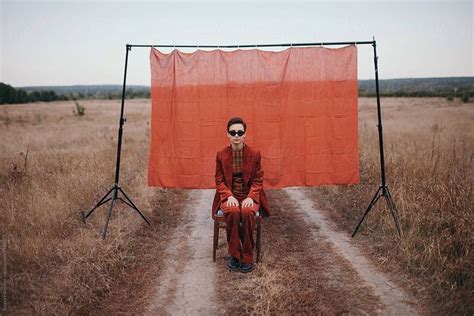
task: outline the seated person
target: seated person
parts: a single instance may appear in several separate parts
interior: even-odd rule
[[[255,245],[254,236],[254,230],[256,223],[256,213],[260,208],[266,215],[270,215],[268,203],[263,187],[263,172],[261,168],[261,159],[260,152],[245,144],[246,123],[240,117],[234,117],[227,123],[227,134],[230,144],[216,154],[216,191],[212,211],[214,215],[219,208],[223,210],[225,218],[229,257],[227,264],[228,268],[235,271],[239,270],[244,273],[252,271],[254,267],[253,260],[253,250]]]

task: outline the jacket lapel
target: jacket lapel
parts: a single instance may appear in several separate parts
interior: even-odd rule
[[[233,187],[232,186],[233,170],[233,163],[232,150],[230,146],[227,146],[224,151],[222,156],[222,160],[225,178],[227,183],[226,183],[229,188]]]

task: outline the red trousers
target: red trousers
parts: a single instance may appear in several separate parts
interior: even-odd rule
[[[254,202],[253,207],[244,207],[240,204],[243,200],[238,199],[240,205],[236,206],[227,206],[227,200],[221,203],[220,207],[224,211],[224,215],[226,224],[226,228],[228,247],[228,252],[236,259],[245,263],[253,263],[253,251],[255,243],[254,238],[254,231],[256,223],[256,213],[259,208],[258,204]]]

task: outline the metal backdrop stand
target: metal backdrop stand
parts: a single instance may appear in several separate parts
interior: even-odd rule
[[[369,44],[373,46],[374,50],[375,77],[377,101],[378,125],[381,169],[382,184],[380,186],[358,224],[352,236],[353,238],[365,217],[381,196],[385,197],[396,225],[399,234],[402,235],[397,218],[397,214],[393,200],[385,181],[384,155],[383,146],[383,137],[380,102],[378,71],[375,36],[372,41],[336,42],[304,43],[272,44],[236,45],[159,45],[136,45],[126,44],[126,49],[125,68],[122,95],[121,115],[120,119],[115,178],[115,184],[86,216],[82,211],[82,217],[83,221],[97,208],[112,199],[105,225],[102,232],[102,237],[105,238],[108,223],[110,219],[114,203],[117,199],[123,202],[138,212],[145,221],[150,224],[141,212],[123,191],[119,185],[120,157],[123,125],[126,120],[123,118],[127,68],[128,62],[128,53],[132,47],[144,47],[183,48],[247,48],[270,47],[288,47],[311,46],[353,45],[364,45]],[[118,196],[119,191],[123,194],[126,200]],[[112,197],[107,198],[111,193]]]
[[[384,153],[383,138],[383,133],[381,116],[380,99],[379,89],[378,70],[378,59],[376,51],[376,42],[374,37],[373,45],[374,55],[375,75],[376,91],[377,103],[378,125],[379,144],[380,152],[381,174],[382,183],[379,187],[365,212],[360,220],[353,233],[351,237],[354,237],[363,221],[366,216],[381,196],[384,196],[394,220],[397,230],[401,237],[401,233],[400,226],[397,219],[397,212],[394,203],[387,185],[385,181]]]
[[[105,225],[102,231],[102,238],[105,239],[106,234],[108,225],[112,212],[115,200],[120,200],[133,209],[150,225],[149,221],[145,217],[133,202],[126,194],[123,190],[119,185],[120,163],[123,126],[126,121],[124,117],[124,102],[125,98],[126,82],[128,59],[128,53],[131,49],[131,45],[126,44],[126,50],[125,65],[123,85],[122,94],[121,111],[119,123],[117,154],[116,160],[115,181],[114,185],[90,211],[85,215],[84,212],[81,213],[82,219],[85,223],[86,218],[90,216],[94,211],[95,209],[111,200]],[[125,198],[125,200],[117,195],[120,191]]]

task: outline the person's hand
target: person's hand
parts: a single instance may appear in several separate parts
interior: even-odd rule
[[[230,206],[238,206],[238,204],[239,204],[237,199],[233,196],[230,196],[227,200],[227,204],[225,205]]]
[[[242,206],[245,207],[251,207],[255,204],[254,203],[253,199],[248,197],[248,199],[247,197],[244,201],[243,199]]]

